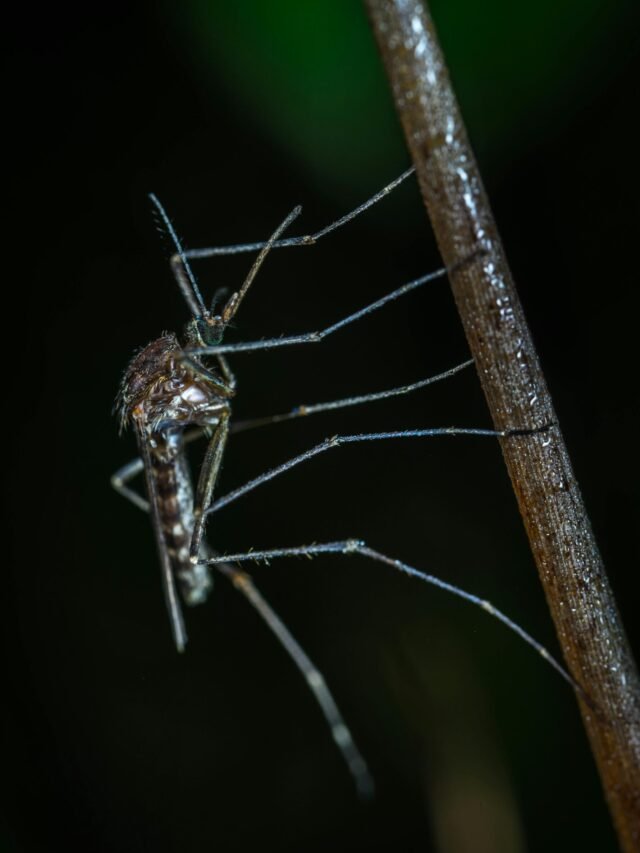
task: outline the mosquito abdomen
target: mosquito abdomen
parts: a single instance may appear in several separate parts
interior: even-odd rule
[[[173,430],[166,435],[156,433],[154,444],[149,453],[150,461],[148,477],[154,481],[148,485],[155,493],[157,501],[158,536],[163,538],[158,547],[165,547],[175,576],[179,584],[183,599],[188,606],[205,602],[212,585],[208,568],[202,564],[194,565],[190,559],[190,546],[194,528],[193,497],[190,474],[184,451],[181,431]]]

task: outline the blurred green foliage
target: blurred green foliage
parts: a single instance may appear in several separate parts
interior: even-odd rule
[[[315,3],[301,3],[296,0],[244,0],[240,3],[220,3],[209,0],[191,0],[186,21],[187,34],[194,44],[193,54],[227,91],[238,110],[248,115],[324,186],[354,185],[360,174],[370,188],[372,171],[391,174],[406,157],[384,77],[361,0],[325,0]],[[510,155],[545,131],[557,115],[580,108],[582,91],[615,66],[616,35],[625,19],[627,6],[598,0],[542,0],[535,4],[515,4],[507,0],[479,4],[470,0],[432,2],[433,12],[475,148],[488,167],[507,150]]]

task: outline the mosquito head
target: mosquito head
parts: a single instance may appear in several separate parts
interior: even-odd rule
[[[221,343],[226,329],[227,324],[224,320],[222,316],[207,312],[206,314],[198,316],[189,321],[186,327],[186,336],[188,345],[195,348],[200,347],[204,347],[215,346]]]
[[[296,207],[278,227],[260,251],[240,289],[230,295],[220,312],[216,314],[216,303],[224,292],[224,288],[218,291],[214,297],[211,310],[207,309],[181,243],[173,226],[160,201],[153,193],[149,196],[162,229],[169,235],[175,249],[170,261],[175,278],[193,316],[185,328],[188,345],[195,347],[209,347],[219,345],[226,329],[233,319],[241,302],[252,283],[265,258],[282,233],[301,212],[301,207]]]

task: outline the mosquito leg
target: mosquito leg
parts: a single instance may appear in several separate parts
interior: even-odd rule
[[[313,663],[278,616],[255,586],[251,577],[246,573],[234,568],[218,558],[211,558],[219,571],[229,578],[235,587],[246,597],[278,639],[304,677],[328,724],[333,738],[354,780],[358,794],[363,799],[369,799],[373,795],[374,787],[373,780],[367,766],[321,673]]]
[[[214,355],[270,349],[284,346],[313,343],[318,343],[333,333],[346,326],[377,310],[387,304],[429,282],[444,276],[449,272],[445,267],[414,280],[389,293],[372,303],[333,324],[325,329],[297,335],[285,336],[257,341],[232,344],[222,344],[209,347],[187,348],[184,356],[193,356]]]
[[[290,420],[326,411],[340,409],[407,394],[454,375],[474,363],[473,358],[442,373],[414,383],[378,392],[315,404],[300,404],[287,413],[242,421],[232,423],[231,432],[235,433],[271,424]]]
[[[217,359],[220,370],[223,376],[228,389],[233,392],[236,388],[236,378],[227,361],[223,355],[218,355]]]
[[[373,781],[365,761],[357,747],[337,705],[322,675],[272,608],[257,589],[249,575],[224,563],[211,555],[200,562],[215,563],[216,569],[230,579],[236,589],[245,596],[274,634],[303,675],[330,728],[332,736],[342,755],[354,780],[359,796],[364,799],[371,798],[374,788]],[[128,490],[122,484],[143,471],[143,461],[139,458],[130,462],[113,475],[112,482],[119,492],[127,497]],[[135,493],[134,503],[145,512],[149,512],[149,503]],[[203,541],[202,554],[210,555],[211,551]],[[192,440],[201,436],[203,431],[191,434],[186,438]]]
[[[566,681],[585,698],[585,693],[583,689],[548,651],[545,647],[490,602],[464,590],[435,576],[421,571],[400,561],[389,557],[370,548],[361,540],[352,539],[340,541],[289,548],[274,549],[259,551],[252,551],[215,557],[205,560],[208,565],[217,565],[220,561],[237,562],[267,562],[271,559],[283,557],[312,557],[320,554],[333,553],[346,555],[351,554],[358,554],[369,559],[386,564],[403,573],[448,592],[480,608],[502,623],[541,655],[558,673]]]
[[[277,466],[216,500],[203,513],[207,515],[215,512],[256,488],[304,462],[329,450],[347,444],[394,439],[468,435],[469,436],[506,438],[520,436],[527,436],[550,429],[551,424],[536,430],[524,429],[514,429],[498,431],[489,429],[463,428],[452,427],[408,430],[373,433],[338,435],[328,438],[306,451]]]
[[[181,360],[188,365],[191,370],[210,384],[221,397],[228,398],[232,396],[235,389],[235,378],[232,374],[234,385],[230,386],[227,382],[222,380],[206,367],[194,358],[189,351],[185,351]],[[221,360],[223,356],[216,356],[220,365],[222,364]],[[226,361],[224,365],[228,368]]]
[[[135,491],[126,485],[132,479],[144,471],[144,464],[142,459],[138,457],[120,468],[111,476],[111,485],[118,493],[130,501],[145,512],[149,512],[149,502]]]
[[[200,473],[194,503],[194,528],[192,536],[190,554],[192,562],[197,563],[198,557],[202,543],[206,518],[205,508],[210,504],[212,495],[220,468],[229,431],[229,412],[223,412],[209,442]]]
[[[272,243],[272,248],[315,245],[320,239],[353,219],[385,197],[414,172],[415,168],[411,167],[362,204],[349,213],[313,234],[277,240]],[[190,260],[258,251],[267,246],[267,241],[188,250],[182,252],[183,257]]]

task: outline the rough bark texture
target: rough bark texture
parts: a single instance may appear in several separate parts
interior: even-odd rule
[[[640,688],[638,676],[572,468],[526,321],[516,292],[429,13],[419,0],[365,0],[442,257],[449,267],[481,250],[474,261],[460,265],[450,277],[454,295],[496,428],[534,428],[552,424],[552,428],[537,435],[502,439],[503,453],[568,668],[591,700],[577,697],[622,848],[626,851],[640,851]]]

